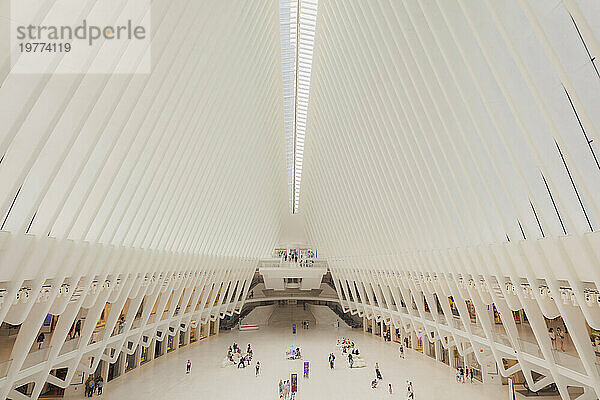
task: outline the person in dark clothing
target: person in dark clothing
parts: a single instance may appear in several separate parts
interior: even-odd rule
[[[95,389],[95,381],[93,377],[91,377],[88,384],[89,385],[89,389],[88,393],[89,397],[92,397],[93,394]]]
[[[45,336],[43,332],[41,332],[38,337],[37,340],[38,345],[38,349],[41,349],[41,347],[45,339]]]
[[[77,320],[77,321],[75,325],[73,336],[73,338],[77,336],[81,336],[80,332],[81,328],[81,320]]]

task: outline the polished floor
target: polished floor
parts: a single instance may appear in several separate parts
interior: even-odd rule
[[[334,329],[330,324],[314,325],[308,330],[299,329],[296,335],[292,335],[288,322],[305,318],[301,311],[293,312],[278,310],[282,315],[272,316],[269,325],[258,330],[242,332],[235,330],[212,337],[165,355],[116,379],[106,385],[102,397],[106,400],[223,399],[278,399],[278,380],[289,379],[291,373],[298,373],[298,391],[296,399],[325,399],[329,400],[376,399],[392,398],[405,399],[405,383],[408,378],[413,381],[416,399],[505,400],[508,396],[506,386],[456,383],[451,369],[421,354],[409,351],[406,359],[399,359],[396,344],[384,342],[377,338],[359,331],[344,328]],[[337,337],[350,337],[359,347],[367,363],[367,368],[349,370],[335,349]],[[221,367],[227,348],[232,342],[237,342],[243,349],[251,342],[255,355],[251,368],[239,369],[232,366]],[[301,348],[305,360],[310,362],[310,378],[302,378],[303,362],[285,360],[285,350],[292,345]],[[375,361],[380,364],[383,380],[377,389],[371,389],[370,384],[375,375],[374,368]],[[329,369],[327,359],[329,352],[335,352],[337,359],[334,371]],[[185,365],[189,358],[193,364],[191,375],[185,374]],[[259,377],[255,376],[254,366],[256,361],[260,361],[261,371]],[[388,383],[393,385],[393,395],[388,394]]]

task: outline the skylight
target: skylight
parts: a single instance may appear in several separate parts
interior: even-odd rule
[[[286,162],[288,174],[288,187],[290,210],[293,214],[298,212],[306,126],[310,82],[318,0],[280,0],[280,25],[282,56],[283,88],[284,104],[284,129],[286,137]]]

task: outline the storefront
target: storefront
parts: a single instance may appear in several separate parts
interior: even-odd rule
[[[121,368],[122,362],[123,352],[120,352],[116,362],[109,365],[107,379],[107,381],[110,381],[116,378],[122,374]]]
[[[438,360],[442,362],[447,365],[450,365],[449,354],[449,353],[448,349],[444,348],[441,343],[441,340],[440,343],[440,349],[438,357]]]
[[[493,313],[494,319],[495,324],[502,324],[502,321],[501,317],[494,304],[492,304]]]
[[[431,357],[435,359],[436,357],[435,341],[433,343],[428,340],[427,339],[428,347],[428,355]]]
[[[449,296],[448,298],[451,311],[453,315],[453,316],[458,317],[460,316],[456,305],[452,296]]]
[[[179,336],[179,347],[185,346],[187,344],[186,341],[186,332],[182,331],[180,331]]]
[[[470,354],[466,356],[467,365],[469,369],[473,371],[473,379],[478,380],[476,381],[482,382],[482,369],[475,356],[473,353]]]
[[[464,369],[464,361],[462,356],[460,355],[456,346],[453,346],[452,348],[453,362],[454,368],[458,368],[463,367]]]
[[[393,340],[398,343],[402,343],[402,336],[398,327],[396,330],[395,328],[395,334]]]
[[[466,300],[466,306],[469,313],[470,320],[472,323],[476,323],[477,321],[475,308],[471,300]]]
[[[137,350],[132,354],[128,354],[126,355],[125,366],[125,372],[129,372],[131,370],[137,367],[137,360],[139,349],[139,345]]]
[[[170,352],[176,349],[176,344],[175,337],[173,336],[168,336],[167,345],[167,352]]]
[[[150,355],[150,347],[139,346],[141,347],[140,352],[140,365],[142,365],[151,360]]]
[[[416,347],[414,348],[416,351],[423,352],[423,342],[422,337],[417,337],[416,343]]]
[[[163,347],[164,341],[160,341],[156,340],[155,345],[155,353],[154,358],[156,358],[162,356],[164,353],[164,345]]]

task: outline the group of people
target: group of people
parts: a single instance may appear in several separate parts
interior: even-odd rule
[[[279,383],[279,395],[280,399],[291,400],[295,399],[295,394],[296,393],[291,390],[291,384],[289,380],[280,380]]]
[[[77,321],[73,323],[68,334],[68,338],[70,339],[81,336],[81,319],[78,319]]]
[[[299,347],[297,348],[290,347],[286,352],[286,358],[291,359],[301,359],[302,357],[301,352]]]
[[[472,384],[473,382],[473,368],[469,369],[469,368],[470,367],[466,366],[464,368],[462,367],[457,368],[457,373],[456,378],[458,383],[465,383],[468,379]]]
[[[85,397],[92,397],[95,392],[98,396],[102,394],[103,386],[104,382],[102,377],[97,378],[97,379],[92,375],[90,375],[86,381],[85,384]]]
[[[548,332],[551,340],[553,350],[559,350],[564,352],[565,351],[564,346],[565,338],[565,334],[561,328],[557,327],[555,332],[554,328],[549,328]]]
[[[253,351],[250,344],[248,344],[247,349],[245,355],[242,355],[241,350],[237,343],[233,343],[233,345],[229,347],[227,355],[227,359],[234,364],[237,364],[237,368],[245,368],[246,366],[250,366],[251,361],[253,356]],[[239,357],[238,361],[233,357]]]
[[[347,353],[349,352],[351,353],[355,346],[354,342],[347,338],[342,338],[340,342],[339,338],[337,343],[339,347],[341,347],[343,353]]]
[[[302,321],[302,325],[303,329],[309,329],[309,321]]]

